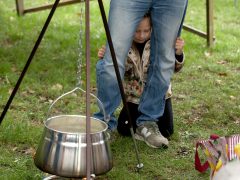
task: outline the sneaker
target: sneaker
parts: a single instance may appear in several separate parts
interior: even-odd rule
[[[150,122],[148,121],[142,125],[138,127],[137,127],[135,135],[135,139],[143,141],[149,146],[153,148],[160,148],[162,147],[167,148],[169,143],[168,142],[167,138],[164,137],[160,132],[158,126],[156,122]]]
[[[112,131],[109,129],[107,129],[106,132],[108,136],[109,139],[111,139],[111,137]]]

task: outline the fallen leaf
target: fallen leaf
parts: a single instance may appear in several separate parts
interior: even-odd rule
[[[33,94],[35,93],[35,91],[31,89],[28,89],[28,93]]]
[[[13,90],[11,87],[8,91],[9,94],[11,94]]]
[[[216,82],[216,84],[221,85],[222,84],[222,80],[217,79]]]
[[[77,97],[78,96],[77,93],[72,93],[72,95],[71,93],[72,97]]]
[[[187,96],[183,94],[180,94],[176,96],[178,98],[176,99],[181,99],[182,100],[186,99]]]
[[[240,119],[236,119],[238,120],[234,121],[235,124],[240,124]]]
[[[16,72],[17,70],[17,68],[15,66],[11,68],[12,73],[13,72]]]
[[[21,91],[21,96],[26,97],[28,96],[28,92],[27,91],[23,91],[22,93]]]
[[[51,103],[54,101],[51,99],[49,99],[48,102]]]
[[[17,158],[15,158],[14,162],[16,163],[17,162],[21,159]]]
[[[7,75],[6,74],[5,79],[6,83],[9,84],[10,84],[10,82]]]
[[[15,151],[19,148],[17,147],[15,147],[11,150]]]
[[[60,84],[58,83],[54,85],[50,88],[53,90],[62,90],[63,88],[64,87]]]
[[[46,101],[48,99],[46,97],[42,96],[39,97],[40,101]]]
[[[9,20],[10,18],[10,21],[14,21],[16,19],[14,17],[10,16]]]
[[[217,64],[225,64],[229,63],[225,60],[220,60],[222,61],[218,61]]]
[[[227,76],[227,73],[223,72],[218,73],[219,76]]]
[[[231,95],[230,96],[231,101],[232,100],[236,100],[236,97]]]
[[[96,92],[97,90],[97,88],[96,87],[92,87],[91,90],[91,92]]]
[[[210,57],[211,55],[211,53],[206,51],[205,53],[204,51],[205,57]]]
[[[32,155],[32,157],[35,153],[36,152],[34,148],[30,147],[30,148],[23,150],[22,149],[22,153],[26,154],[27,155]]]

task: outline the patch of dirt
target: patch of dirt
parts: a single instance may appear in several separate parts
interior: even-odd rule
[[[181,145],[177,151],[177,156],[180,156],[182,157],[185,156],[183,157],[187,156],[193,152],[188,148],[186,147],[181,147]]]
[[[12,151],[17,152],[21,154],[30,155],[33,157],[35,156],[36,150],[32,147],[18,147],[16,146],[12,148]]]
[[[238,67],[234,70],[236,70],[236,72],[240,72],[240,67]]]
[[[14,43],[11,39],[7,38],[5,39],[3,39],[1,43],[2,46],[7,47],[8,47],[8,48],[13,46]]]

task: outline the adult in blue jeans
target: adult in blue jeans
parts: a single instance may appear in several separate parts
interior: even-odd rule
[[[178,32],[181,25],[185,10],[187,0],[111,0],[108,23],[115,51],[121,77],[123,79],[124,74],[125,60],[129,51],[136,28],[146,12],[150,11],[151,15],[152,27],[151,44],[150,65],[148,71],[147,81],[140,101],[138,109],[141,115],[138,118],[136,122],[137,126],[136,131],[136,135],[137,139],[145,141],[150,147],[159,148],[163,146],[168,146],[168,141],[159,131],[157,124],[158,118],[162,116],[165,105],[165,95],[168,89],[175,65],[175,52],[174,47]],[[115,130],[117,126],[117,121],[114,115],[115,110],[120,104],[121,98],[116,76],[108,44],[107,44],[103,61],[98,61],[96,66],[97,80],[97,97],[103,102],[107,117],[109,130]],[[94,115],[97,118],[103,120],[104,116],[102,110]]]

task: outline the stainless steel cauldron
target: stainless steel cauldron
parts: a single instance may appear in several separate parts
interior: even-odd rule
[[[34,161],[36,166],[43,171],[52,174],[59,176],[77,178],[86,177],[86,152],[87,148],[86,135],[86,116],[76,115],[60,115],[58,116],[54,116],[47,119],[44,124],[45,125],[43,134],[36,153]],[[110,135],[106,132],[108,127],[106,123],[100,120],[91,117],[91,126],[90,130],[91,142],[91,151],[91,174],[99,175],[107,172],[111,170],[113,165],[111,152],[109,143]]]
[[[34,160],[37,167],[43,171],[52,174],[65,177],[86,177],[86,132],[85,128],[86,126],[86,116],[70,115],[62,115],[49,118],[45,123],[44,133],[41,140]],[[91,119],[91,134],[92,156],[92,160],[91,174],[99,175],[108,172],[112,167],[112,157],[109,144],[109,136],[107,132],[107,125],[102,121],[92,118]]]

